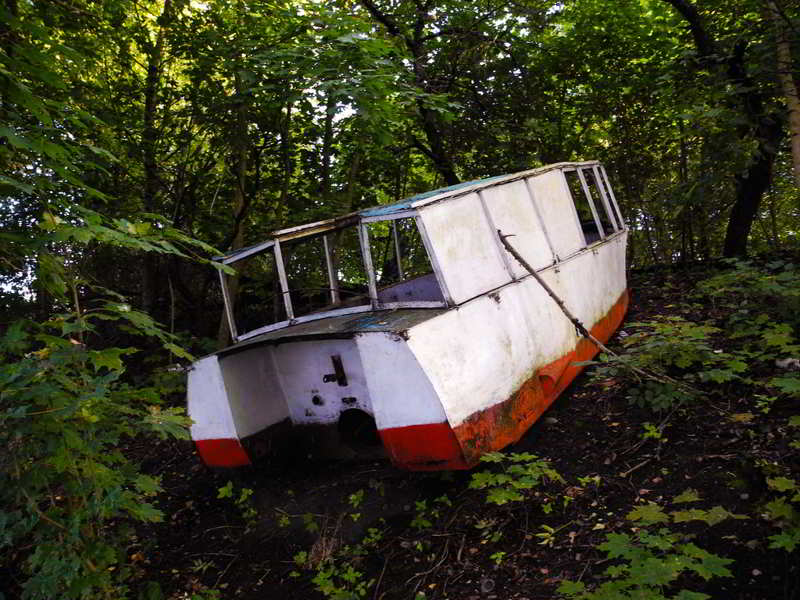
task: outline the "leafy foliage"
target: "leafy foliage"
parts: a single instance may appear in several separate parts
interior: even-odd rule
[[[487,489],[487,502],[500,505],[510,502],[518,502],[524,500],[523,491],[532,489],[548,481],[558,481],[563,483],[562,477],[550,466],[548,462],[528,453],[516,453],[506,454],[498,452],[485,454],[481,458],[481,462],[498,466],[500,470],[486,470],[474,473],[470,483],[470,488],[477,489]]]
[[[564,597],[589,600],[637,598],[702,600],[711,596],[681,588],[673,595],[669,595],[670,589],[683,574],[694,574],[706,580],[716,577],[730,577],[731,573],[727,567],[734,561],[713,554],[697,546],[686,536],[666,526],[671,522],[675,524],[691,521],[703,521],[712,526],[728,518],[742,518],[728,512],[720,506],[709,510],[697,509],[667,513],[661,506],[651,502],[637,507],[627,515],[627,519],[641,526],[635,534],[611,533],[606,536],[606,541],[598,546],[615,563],[603,572],[607,580],[592,589],[581,582],[563,581],[558,590]],[[674,499],[673,504],[697,501],[696,493],[688,491]]]
[[[161,489],[159,479],[141,473],[120,447],[136,437],[157,435],[163,438],[187,438],[187,420],[182,410],[165,406],[158,388],[134,387],[124,381],[124,356],[136,351],[127,347],[93,350],[70,336],[88,332],[92,323],[58,317],[42,325],[18,321],[0,339],[0,442],[5,449],[0,464],[0,548],[7,556],[15,546],[34,549],[21,555],[29,577],[24,586],[24,598],[54,597],[71,598],[125,593],[124,583],[129,576],[126,553],[131,521],[159,521],[163,515],[150,501]],[[89,316],[106,319],[122,317],[106,309]]]

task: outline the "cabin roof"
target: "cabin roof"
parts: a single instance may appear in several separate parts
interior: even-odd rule
[[[238,257],[247,255],[272,245],[274,238],[283,241],[339,228],[346,225],[358,222],[361,218],[378,217],[389,217],[453,196],[461,196],[465,191],[473,188],[477,190],[499,183],[543,173],[556,169],[597,164],[598,160],[584,162],[562,162],[520,172],[464,182],[421,193],[394,203],[364,209],[329,219],[300,225],[271,232],[269,240],[212,258],[213,260],[230,263]]]
[[[276,329],[235,344],[218,352],[220,355],[234,352],[252,345],[285,341],[291,341],[308,337],[322,338],[329,337],[334,338],[351,337],[355,334],[369,332],[383,332],[401,334],[414,326],[444,313],[447,309],[416,309],[410,308],[350,314],[299,323],[287,328]]]
[[[456,184],[417,194],[411,197],[395,203],[362,210],[358,213],[361,217],[385,216],[401,212],[412,209],[419,201],[461,190],[474,186],[484,186],[508,177],[510,175],[502,175],[483,179],[473,180]]]

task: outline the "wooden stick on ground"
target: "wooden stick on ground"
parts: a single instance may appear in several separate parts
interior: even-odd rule
[[[516,250],[507,239],[513,235],[505,235],[498,228],[497,233],[502,243],[508,252],[529,272],[556,303],[564,314],[573,324],[583,336],[589,340],[599,349],[610,356],[618,357],[620,356],[604,345],[601,341],[594,337],[578,318],[571,313],[565,304],[543,279]],[[675,386],[692,395],[701,393],[684,383],[674,379],[665,374],[648,371],[621,361],[621,365],[638,375],[662,383],[667,383]]]

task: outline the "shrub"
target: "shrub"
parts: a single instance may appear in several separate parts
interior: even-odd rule
[[[183,410],[164,407],[157,388],[134,388],[124,382],[125,358],[136,350],[128,348],[91,349],[79,339],[90,327],[93,319],[121,319],[146,331],[156,328],[150,318],[123,305],[108,304],[81,319],[63,315],[43,324],[19,321],[12,326],[0,340],[0,502],[0,549],[6,562],[20,564],[27,578],[23,584],[23,598],[120,598],[126,595],[130,571],[125,564],[133,522],[159,521],[163,515],[150,502],[161,489],[157,478],[142,474],[122,449],[127,440],[140,435],[188,438]]]

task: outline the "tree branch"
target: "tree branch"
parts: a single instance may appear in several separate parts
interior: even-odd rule
[[[699,54],[703,58],[709,58],[717,53],[717,44],[707,31],[695,6],[687,0],[664,0],[676,9],[687,22]]]
[[[400,29],[395,21],[388,15],[380,11],[376,5],[370,0],[360,0],[360,2],[368,11],[373,18],[384,26],[391,35],[402,38],[408,45],[409,40],[405,34]]]

